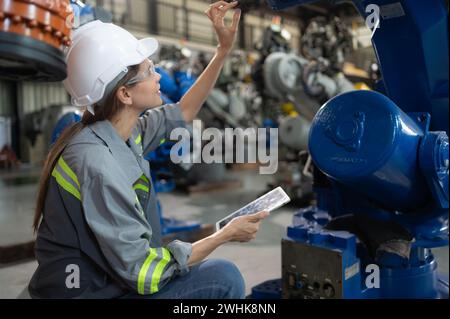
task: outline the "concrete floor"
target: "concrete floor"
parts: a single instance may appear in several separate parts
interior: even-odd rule
[[[256,240],[247,244],[228,244],[221,247],[210,256],[216,258],[223,258],[234,262],[240,269],[246,282],[247,294],[254,285],[269,279],[281,277],[281,257],[280,242],[286,231],[286,227],[291,223],[292,214],[298,209],[292,206],[286,206],[273,213],[263,224]],[[182,193],[159,194],[162,203],[165,216],[183,219],[194,220],[213,224],[224,216],[250,202],[267,189],[266,185],[271,181],[270,177],[258,175],[252,171],[245,172],[231,172],[230,177],[243,180],[243,188],[188,196]],[[31,229],[34,202],[36,195],[36,179],[39,175],[39,169],[25,168],[19,173],[0,173],[0,246],[23,243],[34,239]],[[36,261],[30,260],[25,262],[0,266],[0,299],[15,298],[24,290],[37,265]],[[439,263],[439,269],[448,276],[449,268],[448,255],[450,250],[446,247],[434,251]]]

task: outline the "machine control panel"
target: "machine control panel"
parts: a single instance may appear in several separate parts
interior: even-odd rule
[[[283,240],[282,245],[282,294],[284,299],[338,299],[343,297],[342,286],[342,256],[339,252],[311,246],[301,243],[294,242],[289,240]]]

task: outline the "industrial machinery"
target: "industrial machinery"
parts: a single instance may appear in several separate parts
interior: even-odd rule
[[[42,136],[44,145],[45,145],[49,148],[44,151],[47,152],[51,146],[59,137],[65,128],[74,123],[81,121],[82,116],[82,112],[79,107],[76,107],[72,105],[59,105],[55,104],[44,108],[42,110],[26,115],[25,120],[25,134],[33,147],[37,140],[38,136]]]
[[[70,36],[73,13],[69,0],[56,1],[40,0],[0,0],[0,79],[12,80],[61,81],[66,77],[66,65],[64,59],[63,49],[70,44]]]
[[[308,27],[302,37],[301,56],[293,50],[285,36],[279,20],[274,19],[272,25],[265,30],[261,40],[256,46],[262,57],[255,65],[252,72],[252,76],[265,100],[275,99],[284,102],[290,102],[295,105],[298,112],[308,120],[312,119],[322,103],[339,94],[354,90],[354,84],[347,79],[342,72],[343,60],[349,51],[348,46],[352,44],[345,36],[345,28],[339,20],[333,20],[327,28],[317,27],[317,22],[313,21]],[[308,50],[311,41],[314,45],[312,49]],[[336,50],[333,55],[329,50]],[[320,32],[315,29],[324,30]]]
[[[41,81],[56,82],[64,80],[67,76],[64,55],[64,49],[70,45],[71,30],[93,20],[100,20],[104,22],[111,22],[113,16],[100,7],[94,7],[77,0],[0,0],[0,79],[19,81]]]
[[[373,42],[381,70],[382,78],[377,91],[354,91],[337,96],[326,103],[315,116],[309,136],[309,149],[316,168],[314,172],[314,187],[318,205],[306,208],[296,214],[282,242],[282,280],[269,281],[253,288],[252,298],[448,298],[448,279],[438,274],[436,261],[431,248],[448,246],[448,186],[449,164],[448,123],[449,98],[448,49],[448,8],[443,0],[420,1],[410,0],[391,1],[387,0],[353,0],[354,4],[364,19],[374,19],[374,5],[380,10],[379,27],[374,29]],[[267,0],[275,10],[308,2],[303,0]]]
[[[309,97],[320,101],[328,99],[342,93],[354,90],[354,85],[344,76],[342,72],[330,72],[333,74],[326,74],[328,67],[323,64],[320,60],[308,60],[293,53],[275,52],[269,55],[265,60],[264,65],[264,76],[265,86],[270,96],[275,97],[292,99],[298,97],[305,98],[299,94],[304,92]],[[306,107],[312,109],[304,112],[317,112],[318,104],[311,105],[303,103],[302,109]]]
[[[335,16],[330,19],[328,19],[323,16],[312,18],[305,30],[301,38],[301,54],[309,60],[325,60],[331,71],[339,72],[343,69],[343,65],[345,61],[345,57],[349,55],[353,49],[352,44],[353,39],[349,29],[339,18]]]
[[[206,128],[214,127],[220,130],[227,128],[237,128],[258,127],[262,121],[257,123],[258,118],[252,93],[251,86],[243,82],[245,62],[245,56],[235,53],[227,62],[216,87],[212,89],[198,117],[202,122],[202,126]],[[173,141],[165,141],[154,153],[149,154],[148,160],[156,177],[156,186],[160,185],[167,189],[169,185],[172,189],[176,186],[180,188],[187,189],[195,186],[204,187],[208,185],[225,185],[232,182],[226,175],[227,167],[226,163],[194,163],[187,163],[173,164],[170,159],[170,150],[173,145]],[[170,46],[163,46],[159,54],[160,59],[157,70],[161,77],[160,81],[162,96],[165,103],[177,103],[194,83],[208,63],[208,54],[188,49],[184,47]],[[234,151],[235,143],[231,143],[224,146],[222,150],[223,154]],[[199,156],[194,150],[187,147],[185,156]],[[201,147],[210,142],[205,141]],[[193,127],[187,125],[192,131]]]
[[[301,204],[309,203],[312,198],[312,175],[310,171],[312,167],[308,152],[308,138],[312,120],[323,102],[339,94],[355,90],[354,85],[342,74],[341,67],[345,51],[341,50],[340,58],[336,58],[329,52],[330,48],[340,47],[347,42],[336,36],[334,29],[345,29],[342,25],[335,22],[329,27],[333,30],[325,32],[326,40],[321,32],[312,32],[317,29],[308,27],[309,33],[304,35],[305,39],[316,44],[316,50],[309,54],[307,58],[294,52],[284,34],[279,20],[274,19],[272,26],[266,29],[260,42],[257,46],[261,54],[261,58],[253,69],[253,77],[263,98],[263,107],[265,116],[275,121],[279,130],[280,145],[279,150],[279,168],[274,177],[274,181],[269,186],[270,188],[281,185],[294,202]],[[332,44],[327,38],[336,39],[337,43]]]

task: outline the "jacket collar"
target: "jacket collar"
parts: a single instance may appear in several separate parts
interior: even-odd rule
[[[143,172],[139,164],[135,153],[119,135],[109,120],[105,120],[94,123],[88,127],[94,132],[94,134],[97,136],[105,143],[118,163],[120,167],[128,179],[131,186],[142,176]]]

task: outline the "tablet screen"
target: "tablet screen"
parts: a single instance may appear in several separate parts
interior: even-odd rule
[[[284,191],[280,186],[262,196],[244,207],[238,210],[216,223],[216,230],[220,230],[222,228],[235,218],[241,216],[254,214],[262,211],[266,211],[270,212],[290,202],[290,198]]]

